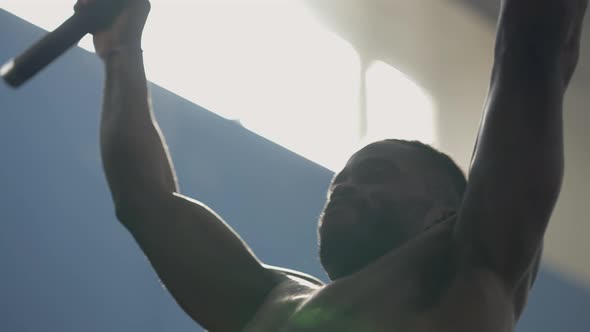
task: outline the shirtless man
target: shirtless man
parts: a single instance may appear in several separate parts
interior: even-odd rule
[[[120,222],[130,231],[177,302],[197,322],[210,331],[308,332],[512,332],[525,306],[540,256],[544,233],[560,191],[563,173],[562,105],[565,92],[577,64],[583,18],[588,0],[504,0],[500,17],[491,86],[468,180],[448,157],[419,143],[390,140],[372,144],[356,153],[332,182],[327,203],[319,222],[320,258],[332,281],[327,285],[303,274],[263,265],[226,223],[206,206],[179,193],[167,149],[151,112],[140,46],[142,30],[150,9],[148,0],[135,0],[110,28],[95,33],[94,43],[107,71],[101,131],[103,164]],[[78,6],[88,6],[88,0]]]

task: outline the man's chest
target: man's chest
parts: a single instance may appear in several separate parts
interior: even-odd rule
[[[300,332],[350,332],[355,331],[378,332],[384,331],[422,332],[461,331],[502,332],[511,331],[510,301],[485,278],[474,273],[464,273],[457,265],[452,241],[448,235],[439,230],[380,259],[354,275],[334,282],[320,289],[285,296],[285,292],[277,292],[260,311],[257,319],[247,331]]]
[[[321,331],[325,332],[336,331],[365,331],[369,332],[388,331],[414,331],[413,324],[418,321],[423,321],[430,311],[435,308],[455,277],[452,260],[447,247],[443,246],[428,253],[429,248],[414,248],[398,252],[394,257],[386,257],[351,277],[337,281],[325,287],[302,304],[289,319],[281,332],[310,331]]]
[[[514,324],[511,302],[501,291],[482,282],[460,278],[452,281],[450,285],[438,294],[431,294],[406,283],[406,288],[395,289],[384,285],[380,288],[364,287],[365,293],[343,291],[341,296],[336,294],[325,295],[321,292],[300,305],[292,315],[275,331],[284,332],[441,332],[456,332],[509,332],[513,330]]]

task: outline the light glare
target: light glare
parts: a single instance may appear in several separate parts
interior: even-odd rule
[[[238,120],[249,129],[313,161],[333,170],[338,170],[360,142],[356,125],[359,113],[363,108],[359,103],[361,80],[366,79],[367,91],[368,140],[389,137],[418,139],[431,144],[435,139],[433,105],[428,96],[413,82],[392,67],[382,62],[376,62],[368,69],[366,77],[361,77],[360,58],[352,46],[325,28],[302,1],[264,0],[246,2],[235,0],[198,0],[188,1],[152,0],[152,10],[144,35],[143,44],[147,74],[150,80],[171,91],[228,119]],[[52,30],[72,14],[73,1],[3,0],[1,7],[47,30]],[[92,38],[85,38],[80,46],[92,51]]]

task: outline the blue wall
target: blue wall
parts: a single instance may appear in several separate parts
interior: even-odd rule
[[[0,150],[3,156],[0,168],[0,331],[14,332],[37,331],[132,332],[194,331],[199,329],[176,305],[170,295],[164,290],[131,236],[116,222],[99,158],[98,129],[103,75],[101,65],[94,55],[76,48],[20,90],[12,90],[0,82]],[[332,173],[292,153],[153,84],[151,88],[157,118],[166,136],[178,173],[182,192],[206,203],[223,216],[242,236],[265,263],[297,269],[326,279],[317,259],[315,225]],[[543,270],[519,331],[541,332],[550,331],[587,332],[590,325],[590,292],[567,282],[547,271]],[[18,53],[43,34],[42,30],[0,9],[0,63]]]

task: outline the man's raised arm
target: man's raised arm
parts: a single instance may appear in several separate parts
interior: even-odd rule
[[[511,288],[516,287],[529,270],[541,247],[545,231],[561,188],[564,161],[562,111],[564,95],[578,60],[582,23],[588,0],[504,0],[498,28],[492,79],[484,116],[472,162],[469,180],[460,214],[457,235],[469,259],[494,271]]]
[[[282,279],[280,275],[264,267],[235,233],[216,214],[200,203],[178,194],[173,168],[162,137],[151,111],[142,55],[140,48],[141,33],[150,9],[148,0],[131,0],[131,4],[109,29],[95,34],[95,48],[107,67],[101,128],[101,146],[104,168],[114,201],[117,217],[133,236],[174,298],[189,315],[207,329],[217,331],[241,331],[258,309],[267,295]]]
[[[141,35],[150,7],[147,1],[136,1],[135,10],[126,10],[111,29],[94,35],[94,41],[97,54],[104,62],[106,79],[104,88],[103,107],[101,122],[101,148],[104,168],[112,194],[117,213],[122,213],[137,200],[145,200],[145,195],[156,194],[171,194],[178,191],[174,170],[162,136],[150,108],[150,103],[141,47]]]

